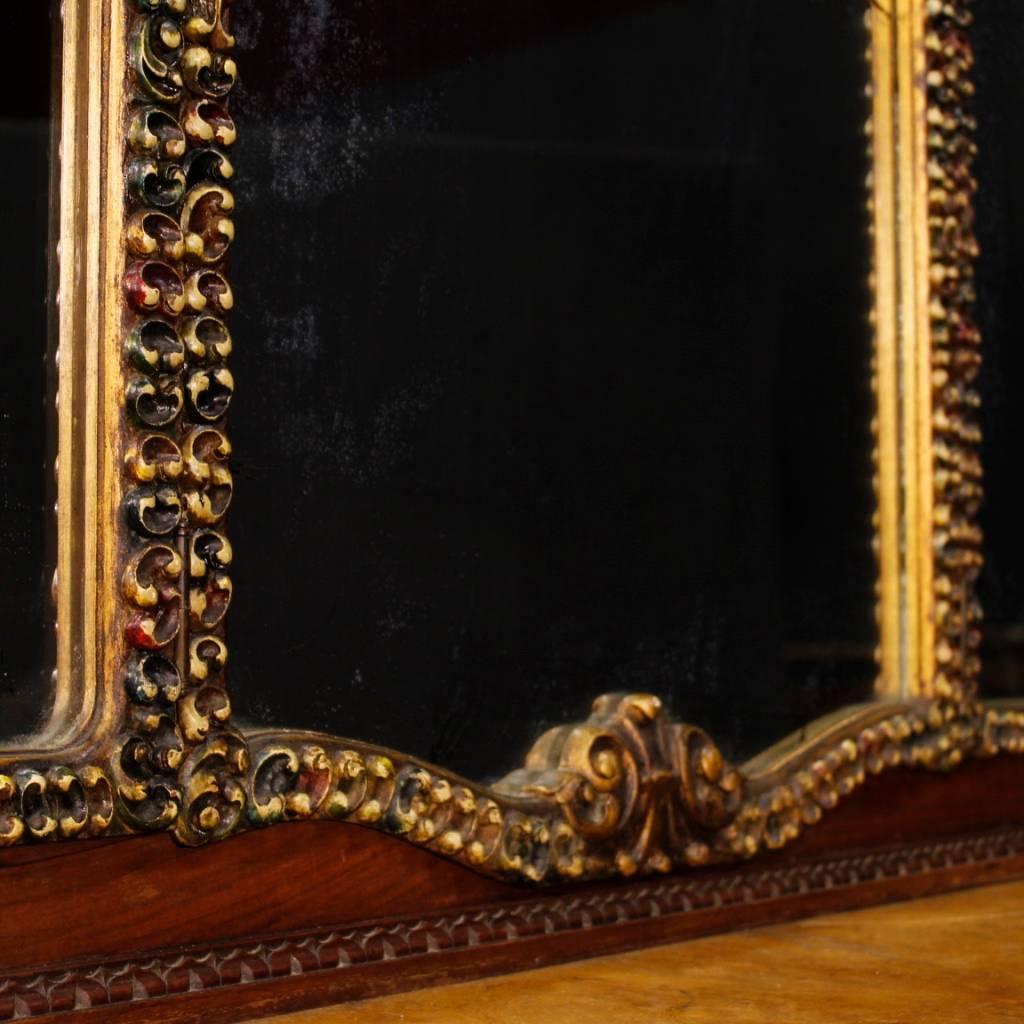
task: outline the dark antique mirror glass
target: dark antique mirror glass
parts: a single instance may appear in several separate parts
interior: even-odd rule
[[[501,4],[454,0],[428,6],[373,0],[239,4],[233,20],[244,74],[232,103],[239,132],[233,369],[243,398],[232,407],[236,595],[231,616],[233,705],[241,723],[312,728],[386,744],[480,779],[512,769],[545,726],[580,717],[596,694],[617,689],[659,692],[679,718],[707,727],[728,757],[747,758],[823,714],[871,697],[876,673],[872,517],[864,4],[857,0],[728,3],[540,0]]]
[[[1024,533],[1021,529],[1021,509],[1024,504],[1024,485],[1019,456],[1024,447],[1024,408],[1017,391],[1024,383],[1024,317],[1019,300],[1024,291],[1024,204],[1020,184],[1024,177],[1024,141],[1018,128],[1020,105],[1024,95],[1024,69],[1019,58],[1024,41],[1024,9],[1013,0],[991,0],[973,32],[977,61],[978,156],[976,166],[979,185],[977,208],[981,257],[978,264],[979,318],[985,345],[982,373],[982,450],[986,497],[982,515],[985,562],[979,589],[985,613],[982,690],[986,696],[995,697],[1024,694]]]
[[[51,127],[51,31],[48,2],[15,5],[5,16],[5,32],[25,52],[26,60],[5,60],[0,67],[0,217],[7,242],[0,293],[4,316],[3,336],[4,372],[0,376],[0,565],[4,581],[0,589],[0,733],[8,738],[32,731],[45,713],[52,689],[54,613],[50,593],[54,549],[52,442],[53,399],[50,348],[49,264],[52,247],[49,232]]]

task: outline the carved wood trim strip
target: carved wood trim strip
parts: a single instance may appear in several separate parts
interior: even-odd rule
[[[949,771],[967,758],[1024,752],[1024,712],[983,707],[976,702],[918,701],[894,712],[883,704],[869,708],[838,729],[839,736],[807,746],[785,771],[749,776],[725,762],[709,737],[699,729],[665,719],[656,696],[612,694],[599,697],[587,722],[552,729],[535,744],[524,767],[487,789],[414,760],[367,745],[308,734],[254,734],[249,737],[253,767],[246,780],[249,824],[258,825],[313,817],[348,821],[392,833],[488,875],[535,883],[656,873],[743,860],[786,845],[872,775],[900,766]]]
[[[540,896],[516,903],[276,938],[256,942],[108,963],[99,962],[0,979],[0,1020],[28,1019],[104,1007],[148,1006],[156,1014],[165,998],[333,973],[341,975],[386,962],[437,960],[439,972],[445,959],[462,951],[501,947],[583,931],[589,933],[657,919],[662,923],[749,906],[781,904],[788,899],[882,883],[904,884],[916,879],[1024,858],[1024,826],[975,835],[780,866],[634,883],[576,894]],[[417,967],[420,979],[430,972]]]
[[[978,410],[981,400],[976,385],[981,359],[981,335],[975,319],[975,263],[980,252],[975,234],[974,199],[977,187],[972,168],[976,152],[972,73],[973,51],[967,32],[973,21],[972,0],[928,1],[924,28],[927,203],[927,248],[931,418],[929,443],[931,492],[925,504],[930,513],[929,550],[934,556],[931,602],[934,615],[934,682],[929,692],[941,699],[972,699],[979,678],[982,611],[975,589],[982,562],[982,537],[978,517],[982,496]]]

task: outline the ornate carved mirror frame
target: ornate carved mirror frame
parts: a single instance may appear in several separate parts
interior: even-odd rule
[[[974,271],[970,0],[887,0],[864,5],[870,29],[872,173],[867,198],[873,226],[879,661],[878,701],[822,719],[805,739],[783,742],[740,768],[725,764],[711,737],[694,726],[669,720],[653,694],[599,696],[589,719],[540,736],[523,768],[487,788],[384,748],[307,732],[241,731],[232,726],[224,622],[231,597],[231,549],[224,520],[233,493],[226,416],[232,398],[229,257],[233,236],[230,92],[237,73],[226,0],[64,0],[60,136],[58,632],[57,689],[51,719],[32,748],[5,752],[0,777],[0,843],[33,845],[36,841],[172,831],[181,844],[195,846],[290,819],[331,819],[379,830],[456,864],[460,872],[437,877],[479,903],[500,900],[477,876],[535,886],[661,874],[744,861],[797,840],[871,777],[905,768],[950,770],[1024,750],[1024,709],[984,704],[977,693],[981,612],[974,589],[981,558],[977,513],[981,495],[975,380],[981,347],[972,312]],[[68,993],[53,978],[34,986],[12,975],[0,992],[29,1015],[54,1013]],[[647,890],[662,915],[692,910],[703,879],[725,877],[698,872]],[[124,1005],[175,991],[165,962],[163,981],[140,980],[140,965],[121,965],[135,987]],[[187,989],[231,985],[222,953],[207,952],[204,962],[217,976],[188,980]],[[85,998],[80,977],[69,983],[82,1007],[111,1002],[116,971]],[[870,846],[880,838],[861,816],[845,845]],[[550,916],[560,898],[508,890]],[[323,969],[321,946],[314,968],[291,946],[289,975]],[[362,920],[398,912],[385,900],[349,917]],[[471,946],[435,922],[433,944]],[[235,967],[270,979],[271,954],[251,954],[264,966]],[[637,889],[607,899],[620,919]],[[200,855],[161,847],[164,868],[171,859]],[[398,867],[412,863],[393,843],[386,848]],[[776,874],[774,886],[816,884]],[[887,799],[875,786],[873,808]]]

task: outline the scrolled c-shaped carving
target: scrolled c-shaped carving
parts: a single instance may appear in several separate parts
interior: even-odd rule
[[[201,684],[222,672],[228,662],[228,649],[225,643],[220,637],[211,634],[192,638],[189,645],[189,679],[194,684]]]
[[[22,840],[25,830],[25,824],[22,816],[18,790],[16,782],[10,775],[0,773],[0,848],[16,844]]]
[[[191,743],[199,743],[206,739],[215,726],[224,724],[230,719],[231,707],[227,692],[223,687],[212,685],[204,685],[197,688],[189,689],[177,704],[178,724],[185,739]]]
[[[186,153],[186,143],[185,134],[177,119],[161,107],[147,106],[136,111],[132,117],[128,135],[129,146],[134,153],[173,163],[180,162]]]
[[[301,754],[283,746],[274,746],[261,752],[255,762],[249,785],[248,817],[254,825],[267,825],[288,818],[307,818],[318,811],[331,790],[333,772],[330,760],[322,747],[311,745],[302,748]]]
[[[132,306],[141,313],[161,312],[172,317],[182,312],[186,302],[186,288],[176,270],[166,262],[154,260],[132,262],[125,273],[125,293]]]
[[[177,773],[183,757],[184,746],[174,722],[169,715],[154,712],[142,717],[129,715],[129,725],[135,728],[126,736],[111,762],[111,770],[121,811],[127,822],[134,828],[145,831],[167,829],[177,820],[182,802],[181,790],[177,780]]]
[[[47,839],[55,837],[59,828],[58,818],[51,810],[49,801],[46,799],[47,779],[41,772],[25,768],[16,774],[15,782],[20,798],[20,816],[29,834],[35,839]],[[80,813],[79,820],[84,828],[84,813]],[[75,822],[74,815],[70,815],[70,821]]]
[[[191,624],[194,629],[205,631],[213,629],[223,620],[231,601],[232,585],[226,570],[232,559],[232,549],[226,537],[216,531],[205,529],[197,531],[192,537],[190,548],[190,576],[192,581],[189,606]]]
[[[564,821],[556,821],[551,824],[550,847],[550,865],[554,872],[561,878],[569,880],[579,879],[587,873],[586,841]],[[471,858],[467,858],[471,864],[475,863]]]
[[[155,380],[144,378],[135,378],[129,381],[126,393],[126,404],[137,420],[146,426],[153,428],[164,428],[169,426],[177,419],[184,405],[184,396],[179,380],[174,377],[162,377]]]
[[[237,66],[234,58],[227,54],[211,50],[204,46],[188,46],[181,57],[181,73],[186,86],[193,94],[216,99],[224,98],[231,90],[237,79]]]
[[[115,814],[115,803],[112,783],[107,773],[96,765],[87,765],[76,772],[77,779],[85,794],[88,817],[86,831],[87,835],[100,835],[106,832],[113,823]]]
[[[211,525],[222,519],[230,504],[233,490],[233,479],[227,461],[231,453],[231,446],[225,434],[212,428],[201,427],[192,431],[184,441],[185,478],[190,485],[185,491],[185,499],[191,521],[196,524]]]
[[[980,731],[979,755],[988,757],[1004,751],[1016,754],[1024,754],[1024,711],[1005,709],[987,709],[984,716],[984,722]]]
[[[234,197],[225,187],[214,184],[201,184],[190,190],[183,203],[181,215],[181,228],[185,243],[185,252],[189,260],[209,264],[215,263],[223,258],[235,236],[234,224],[229,215],[234,209]]]
[[[206,98],[188,100],[182,107],[182,127],[190,145],[202,152],[200,148],[215,145],[228,148],[237,140],[237,130],[231,115],[219,102]]]
[[[113,801],[112,788],[106,775],[94,766],[88,766],[79,774],[64,766],[57,766],[45,771],[26,768],[15,773],[15,783],[20,795],[20,815],[30,836],[37,840],[74,837],[78,835],[103,832],[109,825],[113,816]]]
[[[159,102],[173,103],[180,99],[184,91],[183,76],[178,66],[182,57],[183,38],[177,21],[158,12],[146,17],[137,28],[131,47],[133,65],[139,90],[145,96]]]
[[[211,423],[218,421],[226,414],[234,391],[234,377],[224,365],[196,370],[190,374],[186,385],[191,407],[196,416],[205,421]]]
[[[129,193],[134,198],[145,205],[160,208],[173,207],[180,202],[186,188],[186,175],[181,165],[140,156],[129,164],[126,177]]]
[[[169,437],[163,434],[145,434],[134,439],[126,453],[125,461],[128,474],[139,483],[149,483],[160,481],[167,483],[176,481],[180,476],[184,467],[182,454],[176,443]]]
[[[452,787],[447,779],[437,776],[420,766],[409,765],[399,770],[396,780],[394,796],[383,820],[384,828],[393,833],[405,836],[414,842],[427,844],[443,832],[452,814]]]
[[[556,845],[549,853],[549,866],[569,878],[582,871],[624,874],[666,871],[679,862],[696,865],[712,860],[714,835],[738,814],[744,792],[741,775],[725,763],[707,736],[698,730],[665,722],[660,700],[648,694],[611,694],[598,698],[586,723],[549,730],[530,751],[525,768],[506,777],[495,788],[500,793],[537,797],[559,810],[568,833],[551,821],[551,836]],[[532,871],[542,862],[536,850]]]
[[[336,818],[351,818],[363,824],[373,824],[381,821],[394,793],[396,774],[394,765],[388,757],[382,754],[364,755],[352,750],[341,750],[333,760],[334,784],[325,806],[326,815]]]
[[[180,581],[183,568],[182,560],[174,549],[166,545],[149,545],[130,559],[123,576],[123,591],[126,598],[138,611],[132,615],[126,627],[126,638],[133,647],[143,650],[156,650],[165,646],[176,637],[180,624]]]
[[[185,301],[189,309],[195,313],[207,312],[223,316],[232,309],[234,303],[232,291],[228,283],[222,275],[209,269],[200,269],[191,274],[185,283],[184,289]]]
[[[137,531],[152,536],[165,536],[173,532],[182,521],[183,507],[180,495],[175,487],[164,484],[150,484],[136,488],[126,496],[124,504],[126,517],[130,523]]]
[[[543,881],[548,875],[551,864],[551,825],[546,819],[526,815],[517,811],[511,811],[507,815],[498,850],[498,866],[501,873],[522,877],[535,882]]]
[[[211,364],[221,362],[230,355],[233,345],[230,333],[225,323],[219,318],[208,315],[186,318],[182,324],[182,338],[189,353],[195,362]]]
[[[227,30],[225,23],[226,4],[225,0],[189,0],[189,10],[183,26],[186,37],[190,40],[198,42],[205,42],[215,50],[232,48],[235,44],[235,39]]]
[[[129,662],[125,677],[125,685],[128,696],[134,703],[146,705],[155,704],[174,705],[182,694],[182,682],[176,665],[169,659],[157,653],[146,653],[132,658]]]
[[[183,368],[185,360],[185,346],[174,326],[159,318],[151,317],[135,324],[129,333],[125,343],[125,355],[137,368],[150,375],[165,374],[175,374]]]
[[[452,857],[462,855],[471,865],[478,866],[484,864],[496,853],[501,841],[503,821],[501,810],[492,799],[478,796],[465,785],[457,784],[452,785],[447,818],[443,823],[435,816],[434,825],[437,832],[435,845],[443,853]]]
[[[743,778],[737,770],[727,764],[718,748],[704,731],[693,726],[681,725],[674,727],[677,768],[683,804],[688,820],[703,829],[713,831],[721,828],[735,817],[744,794]]]
[[[247,801],[243,780],[250,767],[248,746],[242,737],[230,731],[218,731],[190,752],[183,763],[180,775],[185,805],[177,819],[175,830],[179,840],[189,845],[195,845],[230,834],[239,824],[245,812]]]
[[[187,0],[134,0],[142,13],[153,14],[164,12],[173,16],[179,16],[185,13],[187,6]]]
[[[221,149],[211,146],[205,149],[194,149],[189,152],[182,164],[188,187],[192,188],[205,181],[227,186],[233,178],[235,173],[233,163]]]
[[[183,258],[185,250],[184,236],[179,224],[167,214],[151,210],[139,210],[131,216],[126,227],[126,242],[130,252],[141,258],[158,257],[164,261],[177,261]]]
[[[560,766],[572,770],[571,781],[558,793],[558,799],[572,828],[588,839],[603,840],[614,834],[624,818],[631,814],[638,790],[637,765],[619,737],[608,731],[584,727],[572,729],[564,739],[560,755]]]

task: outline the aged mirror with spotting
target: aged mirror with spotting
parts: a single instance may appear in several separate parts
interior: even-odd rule
[[[32,56],[27,76],[24,69],[8,61],[0,72],[0,212],[15,258],[6,259],[0,290],[5,316],[2,346],[6,368],[0,380],[0,560],[3,582],[0,592],[0,734],[10,739],[39,731],[48,716],[53,697],[55,611],[49,594],[54,569],[56,529],[52,514],[54,446],[53,295],[49,283],[54,237],[51,231],[53,120],[51,83],[53,58],[49,3],[22,5],[12,16],[11,30],[24,41]]]
[[[229,619],[235,716],[242,723],[298,726],[379,742],[483,781],[512,770],[544,729],[585,716],[597,693],[655,691],[678,717],[708,729],[729,757],[744,760],[824,714],[872,698],[877,674],[870,381],[867,32],[860,2],[696,5],[690,2],[489,4],[458,0],[438,6],[391,3],[239,5],[234,12],[241,76],[233,96],[238,240],[231,251],[238,400],[230,415],[235,495],[230,517],[236,591]]]

